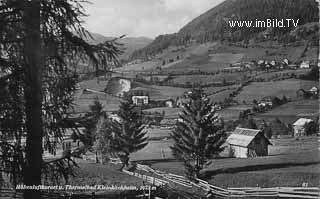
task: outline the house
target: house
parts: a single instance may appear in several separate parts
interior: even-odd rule
[[[174,105],[174,100],[170,99],[168,100],[166,100],[165,103],[166,107],[168,107],[172,108]]]
[[[297,96],[297,97],[302,98],[308,99],[309,98],[317,98],[319,95],[319,88],[318,88],[314,86],[313,88],[312,86],[312,88],[308,90],[300,89],[296,92]]]
[[[282,62],[283,65],[289,65],[289,61],[286,57]]]
[[[266,97],[262,98],[262,99],[258,104],[259,107],[272,107],[273,105],[272,98],[270,97]]]
[[[190,102],[190,98],[181,97],[177,99],[176,104],[177,107],[181,107],[181,108],[186,104]]]
[[[298,67],[296,64],[289,64],[288,67],[290,69],[296,70]]]
[[[149,96],[132,96],[132,98],[133,104],[138,105],[144,105],[149,103]]]
[[[229,144],[230,148],[230,156],[232,157],[241,158],[245,158],[261,156],[267,156],[268,154],[268,145],[272,145],[272,144],[269,140],[264,134],[262,130],[261,130],[242,128],[237,127],[231,134],[227,139],[227,143]]]
[[[259,65],[261,65],[265,63],[265,61],[264,60],[260,60],[256,63]]]
[[[313,120],[305,118],[300,118],[295,122],[293,123],[294,135],[294,137],[305,136],[306,134],[306,132],[305,125],[313,121]]]
[[[318,88],[314,86],[315,87],[312,87],[309,91],[312,95],[317,96],[319,92],[319,88]]]
[[[211,110],[214,111],[218,111],[222,109],[221,105],[219,104],[215,104],[217,103],[213,104]]]
[[[310,68],[310,62],[308,61],[302,61],[301,65],[300,63],[300,68],[305,68],[306,69]]]

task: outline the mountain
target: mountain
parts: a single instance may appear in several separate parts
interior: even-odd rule
[[[125,52],[119,56],[120,60],[126,60],[128,59],[130,54],[137,50],[145,47],[152,42],[152,39],[145,37],[125,37],[118,40],[118,44],[119,43],[124,45],[120,48]],[[90,38],[88,39],[89,43],[96,44],[104,42],[110,40],[114,39],[116,37],[107,37],[103,35],[96,33],[91,33],[91,34],[93,38]]]
[[[318,5],[315,0],[230,0],[226,0],[217,6],[211,9],[194,19],[177,32],[177,33],[164,35],[160,35],[152,42],[144,48],[136,51],[131,55],[131,59],[143,58],[147,58],[160,52],[170,46],[174,46],[185,45],[191,42],[206,43],[204,42],[221,40],[235,43],[241,41],[247,42],[253,39],[254,40],[264,39],[266,32],[268,35],[269,39],[277,40],[280,42],[286,43],[295,41],[298,37],[291,37],[290,32],[297,28],[292,25],[290,27],[280,28],[258,28],[254,27],[248,28],[231,28],[229,24],[230,20],[239,20],[253,21],[257,20],[264,21],[268,19],[292,19],[296,20],[299,19],[298,26],[302,26],[309,23],[315,22],[319,23],[319,16]],[[320,27],[317,24],[316,35]],[[310,39],[308,38],[299,37],[299,39]],[[316,36],[312,38],[316,40]]]

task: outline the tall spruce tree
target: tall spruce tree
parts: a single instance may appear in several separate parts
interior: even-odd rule
[[[129,155],[132,153],[142,149],[148,144],[147,140],[148,138],[146,135],[145,127],[142,120],[142,117],[137,109],[138,107],[134,105],[131,101],[125,101],[120,104],[118,114],[119,120],[113,119],[114,120],[109,120],[104,124],[104,129],[100,131],[98,138],[99,144],[97,149],[101,152],[106,155],[112,155],[116,156],[121,159],[122,164],[121,171],[125,166],[129,166]]]
[[[63,157],[46,163],[42,158],[43,149],[54,149],[56,142],[51,142],[49,138],[61,138],[64,132],[63,120],[68,117],[67,111],[71,106],[76,79],[75,75],[68,63],[73,59],[80,59],[84,61],[91,61],[96,69],[101,65],[106,66],[110,61],[115,60],[119,52],[114,41],[96,45],[91,45],[85,41],[90,35],[82,26],[82,18],[85,14],[80,0],[0,0],[0,80],[1,92],[6,95],[1,95],[0,112],[1,116],[0,126],[1,138],[7,138],[0,141],[0,162],[2,171],[9,173],[15,183],[23,182],[27,185],[40,185],[46,167],[48,171],[53,171],[59,165],[70,165],[62,162],[70,157]],[[40,199],[40,192],[36,190],[25,190],[25,198]],[[58,168],[66,177],[68,169]],[[22,141],[26,138],[26,147]],[[10,140],[16,140],[13,144]]]
[[[200,172],[204,167],[208,160],[213,158],[219,154],[224,149],[223,145],[226,139],[226,135],[223,129],[223,121],[219,119],[216,113],[212,108],[212,103],[207,98],[203,97],[203,91],[200,89],[194,89],[189,97],[191,98],[189,103],[184,104],[183,110],[180,115],[180,119],[177,124],[171,135],[174,141],[174,144],[171,148],[175,157],[183,162],[186,170],[186,176],[191,179],[200,178]]]

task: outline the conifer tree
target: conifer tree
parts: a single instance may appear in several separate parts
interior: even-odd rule
[[[129,155],[132,153],[142,149],[148,144],[146,134],[145,127],[142,121],[142,117],[141,116],[136,109],[137,107],[129,101],[125,101],[120,104],[119,110],[117,114],[120,120],[110,120],[105,124],[105,128],[100,133],[100,141],[98,142],[104,143],[99,145],[99,150],[106,154],[110,154],[119,157],[122,163],[121,171],[125,166],[129,166]]]
[[[204,97],[201,89],[194,89],[190,97],[191,99],[189,103],[184,104],[183,110],[180,115],[180,119],[177,124],[176,128],[173,130],[171,135],[174,141],[174,144],[171,148],[175,157],[183,162],[186,170],[186,174],[188,178],[193,179],[200,177],[200,172],[204,167],[208,160],[215,157],[224,149],[223,145],[226,137],[223,127],[223,122],[212,108],[212,103]]]
[[[4,142],[0,142],[0,154],[7,154],[0,156],[0,167],[14,179],[13,184],[22,182],[27,185],[40,185],[44,174],[57,168],[65,177],[70,169],[56,167],[70,164],[63,161],[70,157],[63,157],[53,161],[45,162],[42,157],[44,149],[54,149],[56,142],[50,142],[50,138],[60,139],[65,131],[64,121],[68,116],[67,110],[71,107],[76,83],[76,75],[68,63],[75,59],[92,63],[97,71],[99,66],[106,66],[108,62],[113,61],[120,52],[113,41],[108,41],[102,44],[92,45],[86,41],[92,36],[82,26],[82,19],[85,15],[81,0],[0,0],[0,84],[1,88],[0,109],[0,129]],[[40,190],[25,190],[24,198],[40,199]],[[14,144],[5,141],[9,139],[16,140]],[[26,138],[26,146],[21,142]],[[11,153],[5,153],[8,149]]]

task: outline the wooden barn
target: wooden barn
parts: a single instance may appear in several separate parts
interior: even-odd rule
[[[233,157],[240,158],[244,158],[262,156],[267,156],[268,154],[268,145],[272,145],[268,138],[267,138],[261,130],[243,128],[239,128],[237,127],[231,134],[227,139],[227,143],[229,144],[230,148],[229,147],[230,156]]]

